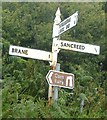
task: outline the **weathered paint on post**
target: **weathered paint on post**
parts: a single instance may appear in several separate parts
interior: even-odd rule
[[[58,41],[59,37],[59,25],[61,21],[60,15],[61,17],[60,9],[58,8],[55,15],[56,15],[54,21],[53,27],[53,31],[52,38],[53,36],[52,50],[53,55],[52,56],[52,62],[50,62],[51,69],[54,70],[56,69],[57,59],[58,51],[59,53],[58,44],[55,42]],[[49,85],[48,97],[48,101],[49,105],[51,105],[54,95],[54,87]]]

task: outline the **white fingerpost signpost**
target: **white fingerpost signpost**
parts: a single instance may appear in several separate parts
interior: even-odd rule
[[[78,16],[78,12],[74,13],[73,15],[61,22],[61,20],[60,15],[61,17],[60,9],[58,8],[55,15],[56,15],[54,20],[53,29],[53,36],[52,34],[53,40],[52,48],[53,58],[51,64],[51,69],[54,70],[61,69],[57,67],[57,56],[59,52],[60,48],[59,50],[59,41],[60,37],[59,35],[71,28],[77,24]],[[48,99],[50,105],[52,103],[52,99],[54,99],[54,101],[57,101],[58,97],[58,87],[56,86],[52,87],[54,86],[49,84]],[[46,79],[48,79],[47,76]]]
[[[59,71],[60,69],[60,67],[57,63],[57,59],[58,53],[59,51],[57,42],[59,39],[59,25],[61,21],[60,15],[61,17],[60,9],[58,8],[55,15],[56,15],[54,21],[53,28],[53,32],[52,36],[53,40],[52,48],[53,58],[51,63],[50,61],[50,65],[52,70],[56,70]],[[48,96],[48,102],[50,106],[54,98],[54,101],[56,101],[58,97],[58,87],[56,87],[58,86],[54,87],[51,85],[49,85]]]
[[[48,97],[48,101],[49,105],[51,105],[54,99],[54,102],[57,101],[58,97],[58,87],[61,87],[65,88],[72,89],[74,88],[74,74],[70,73],[60,72],[60,65],[57,61],[58,54],[60,49],[63,49],[68,50],[81,52],[94,54],[99,55],[100,53],[100,46],[93,45],[81,43],[73,42],[64,40],[60,40],[60,35],[69,29],[77,25],[78,17],[78,11],[76,12],[72,15],[63,21],[61,23],[61,20],[60,15],[61,17],[60,9],[58,8],[55,15],[56,15],[54,21],[53,28],[53,32],[52,36],[53,40],[52,47],[52,52],[45,51],[36,49],[32,49],[18,46],[10,45],[9,52],[10,55],[12,55],[29,58],[41,60],[47,61],[50,63],[50,67],[51,69],[46,76],[46,78],[49,84]]]
[[[75,51],[81,52],[94,54],[98,55],[100,52],[100,47],[95,45],[91,45],[82,43],[72,42],[68,41],[60,40],[60,36],[58,35],[60,35],[69,29],[77,25],[78,17],[78,11],[76,12],[72,15],[63,21],[61,23],[61,19],[60,17],[61,15],[59,7],[56,12],[56,15],[53,26],[53,36],[52,34],[53,40],[52,48],[53,58],[51,64],[51,69],[54,70],[56,69],[57,61],[57,56],[60,49],[70,50]],[[48,96],[49,104],[51,104],[52,100],[53,99],[55,100],[53,101],[57,101],[58,97],[58,89],[57,85],[53,84],[49,84],[49,87]],[[49,79],[51,80],[51,78],[49,78],[51,76],[48,76],[49,72],[46,77],[46,78],[48,82],[49,83]],[[69,80],[71,77],[72,76],[69,76]],[[56,96],[57,97],[52,98],[54,97],[52,96]],[[52,76],[52,71],[51,74]],[[53,88],[54,85],[54,90]],[[74,88],[73,86],[72,88]]]

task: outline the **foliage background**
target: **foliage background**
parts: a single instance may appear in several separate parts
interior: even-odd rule
[[[6,118],[58,118],[105,118],[106,107],[107,105],[105,101],[106,92],[107,68],[107,50],[106,33],[107,29],[106,24],[107,20],[105,17],[107,13],[107,2],[93,2],[89,3],[81,2],[71,2],[67,3],[57,2],[58,3],[50,2],[45,3],[21,2],[2,2],[2,36],[0,39],[0,51],[2,54],[2,59],[0,59],[0,63],[2,60],[2,73],[0,73],[0,87],[2,83],[2,89],[0,90],[2,97],[2,113],[1,117]],[[98,45],[101,47],[101,53],[99,56],[90,54],[82,53],[71,51],[67,51],[61,50],[58,56],[58,61],[61,65],[61,71],[67,72],[75,74],[75,88],[72,90],[67,89],[59,88],[59,97],[57,103],[49,107],[47,102],[48,96],[48,84],[45,77],[50,68],[48,62],[13,56],[8,55],[9,50],[9,46],[12,44],[17,46],[21,46],[31,48],[44,50],[51,51],[52,43],[52,27],[55,16],[55,13],[58,7],[60,7],[62,15],[61,16],[62,21],[66,18],[73,14],[75,11],[79,11],[79,20],[77,26],[69,30],[61,35],[61,39],[65,39],[65,40]],[[85,103],[82,114],[80,111],[80,106],[81,100],[85,100]]]

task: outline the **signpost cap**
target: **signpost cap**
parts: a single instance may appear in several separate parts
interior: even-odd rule
[[[60,23],[61,21],[61,17],[60,19],[61,13],[60,12],[60,8],[58,6],[58,8],[55,15],[56,15],[55,19],[54,20],[54,24],[56,24],[56,25]]]
[[[59,6],[58,8],[55,15],[58,16],[60,16],[61,15]]]

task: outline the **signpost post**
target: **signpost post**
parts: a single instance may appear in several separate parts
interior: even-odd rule
[[[58,8],[55,15],[56,15],[55,20],[54,18],[53,31],[53,35],[52,33],[53,41],[52,48],[53,58],[51,63],[50,61],[50,66],[52,70],[56,70],[57,69],[56,64],[57,66],[57,56],[59,51],[57,42],[55,42],[59,40],[59,25],[61,21],[60,14],[61,16],[60,9]],[[50,106],[52,102],[55,95],[58,94],[58,87],[54,87],[50,85],[49,84],[48,97],[48,102]]]

